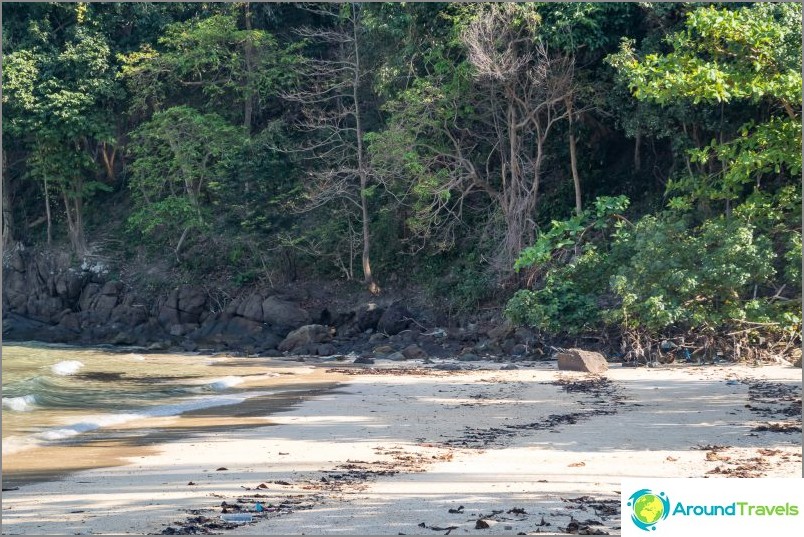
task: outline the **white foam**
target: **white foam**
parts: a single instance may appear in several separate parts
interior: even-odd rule
[[[74,360],[69,360],[65,361],[62,361],[55,364],[51,367],[52,372],[57,375],[64,376],[72,375],[81,369],[84,365],[82,362]]]
[[[16,397],[6,397],[2,398],[2,407],[15,411],[22,412],[31,411],[36,403],[36,398],[33,394]]]
[[[207,384],[207,386],[213,390],[218,391],[222,391],[229,388],[236,386],[243,383],[244,379],[242,377],[234,376],[228,376],[223,378],[217,379]]]
[[[250,398],[272,394],[274,392],[250,392],[245,394],[202,397],[180,403],[161,405],[149,408],[133,413],[105,414],[87,416],[79,422],[52,428],[19,440],[8,446],[4,440],[3,447],[3,453],[12,453],[40,445],[44,443],[68,439],[78,435],[105,427],[110,427],[137,420],[153,417],[164,417],[180,415],[186,412],[220,406],[238,404]]]

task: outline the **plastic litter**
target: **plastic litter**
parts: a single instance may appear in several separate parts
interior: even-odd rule
[[[240,524],[249,523],[253,521],[253,516],[248,513],[234,513],[230,514],[223,514],[219,516],[224,522],[231,523],[235,523]]]

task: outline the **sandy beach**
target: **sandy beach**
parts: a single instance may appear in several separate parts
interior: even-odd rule
[[[3,492],[2,534],[157,534],[161,533],[306,534],[619,534],[619,490],[622,477],[801,477],[801,369],[779,364],[754,367],[737,363],[703,367],[681,364],[652,368],[631,368],[613,364],[603,377],[556,370],[556,362],[519,362],[517,370],[500,370],[500,364],[479,361],[454,372],[411,363],[386,362],[369,368],[317,366],[315,376],[321,385],[277,404],[258,399],[209,411],[154,419],[152,440],[120,453],[121,466],[75,471],[55,480],[27,483]],[[254,522],[238,526],[222,523],[221,513],[251,512]],[[52,467],[69,469],[69,448],[54,448]],[[184,429],[193,433],[164,440],[157,431]],[[254,512],[258,501],[265,510]]]

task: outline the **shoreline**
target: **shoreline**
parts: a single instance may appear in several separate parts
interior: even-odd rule
[[[192,532],[193,528],[244,534],[432,534],[435,530],[473,532],[481,519],[490,527],[483,533],[563,533],[573,521],[616,535],[619,528],[619,480],[623,477],[740,477],[801,477],[800,434],[751,430],[768,423],[796,422],[780,407],[768,414],[761,387],[786,388],[790,405],[800,404],[801,369],[775,365],[757,367],[735,364],[711,367],[620,368],[614,363],[602,379],[555,369],[555,362],[538,363],[512,371],[501,371],[498,364],[483,362],[484,369],[456,371],[383,369],[321,371],[326,376],[341,375],[344,381],[288,409],[264,415],[258,407],[248,420],[264,420],[266,426],[202,430],[158,447],[158,452],[127,459],[128,466],[78,472],[59,481],[20,486],[20,490],[3,493],[3,533],[131,533]],[[268,507],[255,523],[237,527],[220,524],[221,511],[253,510],[258,500]]]
[[[308,399],[336,389],[341,384],[340,380],[313,368],[304,374],[289,373],[293,367],[282,363],[265,364],[273,371],[283,370],[279,375],[261,383],[248,385],[248,391],[267,389],[276,393],[251,397],[239,403],[192,410],[171,416],[144,418],[82,434],[74,440],[34,447],[3,455],[3,488],[13,488],[37,483],[61,480],[79,471],[125,466],[132,460],[158,453],[162,445],[189,437],[266,426],[264,416],[290,409]]]

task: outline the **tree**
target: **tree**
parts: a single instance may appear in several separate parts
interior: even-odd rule
[[[189,232],[194,229],[204,229],[208,223],[204,215],[205,207],[210,205],[204,198],[212,198],[215,192],[226,187],[225,181],[230,160],[238,151],[243,142],[243,133],[215,114],[203,114],[187,106],[179,106],[154,114],[153,118],[133,132],[130,148],[133,157],[130,186],[137,204],[137,210],[130,218],[130,225],[145,235],[159,230],[163,233],[182,233],[175,241],[174,249],[177,260]]]
[[[508,271],[521,248],[535,237],[535,217],[548,142],[558,123],[568,117],[567,101],[573,93],[574,63],[570,57],[552,54],[539,33],[539,15],[530,4],[491,4],[473,8],[457,22],[457,42],[466,54],[465,61],[452,66],[443,49],[431,55],[432,75],[418,78],[391,109],[394,114],[383,146],[377,145],[377,154],[416,156],[414,183],[410,190],[418,197],[416,226],[426,235],[434,228],[448,226],[451,219],[462,216],[465,202],[480,191],[490,198],[495,215],[487,221],[493,227],[503,227],[496,259],[498,271]]]
[[[85,204],[98,191],[112,188],[99,180],[96,159],[100,147],[114,143],[112,104],[120,96],[109,46],[105,37],[93,27],[86,5],[79,4],[74,8],[73,19],[67,19],[62,39],[55,39],[48,19],[31,23],[38,37],[26,48],[20,48],[7,55],[4,62],[4,89],[3,100],[5,111],[4,133],[21,140],[30,153],[27,175],[42,184],[49,242],[51,225],[51,194],[55,194],[63,206],[71,246],[76,255],[83,256],[88,250],[84,226]]]
[[[294,150],[309,167],[304,203],[300,210],[307,211],[335,202],[340,203],[348,211],[350,207],[358,210],[362,242],[362,254],[361,258],[364,282],[373,294],[380,292],[371,268],[371,237],[369,204],[371,173],[365,145],[364,111],[361,107],[364,80],[367,70],[362,60],[363,32],[361,24],[362,8],[357,3],[321,7],[312,11],[326,19],[328,26],[299,28],[298,37],[325,49],[317,55],[308,55],[299,63],[300,83],[297,88],[282,95],[286,100],[299,106],[299,118],[294,127],[305,137],[300,147]]]
[[[263,99],[267,99],[293,78],[294,54],[280,49],[274,36],[266,31],[253,28],[250,4],[246,3],[242,5],[245,29],[239,28],[238,13],[225,8],[225,12],[168,25],[158,42],[161,50],[156,50],[148,44],[124,57],[124,73],[134,96],[132,102],[136,110],[159,110],[176,101],[202,108],[211,109],[242,123],[245,131],[250,134],[253,127],[255,106]],[[231,106],[233,101],[240,104],[240,111]]]

